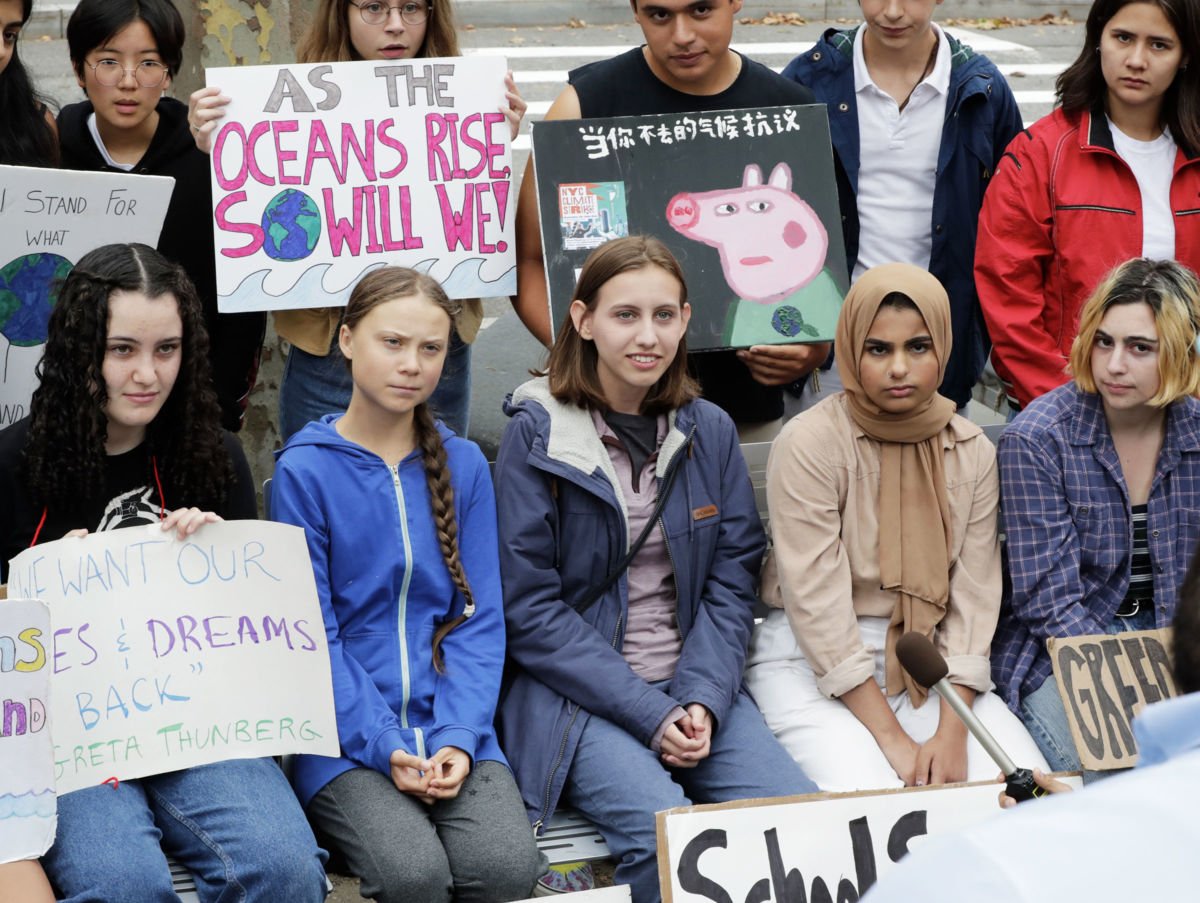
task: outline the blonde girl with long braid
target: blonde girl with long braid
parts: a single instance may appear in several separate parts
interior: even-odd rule
[[[272,496],[272,517],[305,529],[328,636],[341,757],[298,756],[292,782],[310,818],[339,850],[362,881],[362,896],[382,901],[501,901],[526,899],[538,875],[538,856],[517,788],[492,729],[505,649],[494,496],[487,463],[477,446],[436,424],[427,404],[441,374],[457,309],[436,281],[413,270],[391,267],[369,273],[352,292],[337,338],[354,383],[348,409],[306,425],[279,453]]]

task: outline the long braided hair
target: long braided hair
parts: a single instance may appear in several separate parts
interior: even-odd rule
[[[455,586],[465,599],[464,612],[452,618],[449,611],[435,631],[432,642],[433,663],[438,673],[444,673],[445,666],[440,644],[452,630],[474,614],[476,603],[461,560],[454,497],[445,448],[437,429],[429,406],[426,401],[414,408],[413,425],[416,442],[420,448],[437,536],[444,563]],[[414,296],[422,297],[445,311],[452,325],[463,307],[460,302],[449,299],[441,285],[430,276],[403,267],[385,267],[369,272],[354,288],[342,318],[342,325],[351,330],[376,306],[395,299]]]

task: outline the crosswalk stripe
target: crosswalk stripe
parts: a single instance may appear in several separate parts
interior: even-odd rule
[[[516,45],[464,48],[463,55],[500,55],[515,59],[608,58],[627,51],[631,45],[589,45],[549,47]],[[1034,53],[1033,48],[980,33],[951,28],[949,32],[981,53]],[[758,57],[770,55],[795,56],[813,47],[813,41],[767,42],[747,44],[733,44],[735,49],[751,57]]]

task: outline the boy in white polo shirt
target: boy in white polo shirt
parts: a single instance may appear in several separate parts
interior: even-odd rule
[[[951,300],[953,348],[940,392],[965,407],[985,364],[990,347],[974,287],[973,266],[978,215],[985,190],[1001,154],[1023,125],[1015,99],[995,65],[943,31],[932,19],[939,0],[859,0],[864,22],[851,30],[828,29],[812,49],[793,60],[782,74],[810,88],[828,108],[833,143],[856,199],[856,216],[846,217],[844,230],[852,280],[874,265],[898,260],[926,268],[943,283]]]

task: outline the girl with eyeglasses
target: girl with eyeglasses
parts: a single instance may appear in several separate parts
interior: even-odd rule
[[[213,233],[203,225],[212,206],[209,161],[192,142],[185,105],[165,95],[181,65],[185,31],[182,17],[170,0],[82,0],[69,20],[67,34],[70,57],[79,84],[88,99],[62,108],[58,123],[63,168],[170,176],[176,180],[157,250],[184,268],[203,302],[205,326],[212,339],[209,356],[224,429],[240,430],[247,397],[255,380],[266,321],[265,313],[218,314]]]
[[[0,0],[0,164],[35,166],[54,166],[58,160],[58,147],[53,115],[34,91],[26,71],[18,56],[17,47],[21,29],[32,13],[32,0]]]
[[[303,63],[448,57],[461,56],[451,0],[318,0],[310,27],[299,43],[297,61]],[[345,411],[351,396],[352,383],[335,341],[342,308],[328,307],[273,312],[276,333],[291,344],[280,388],[280,432],[285,440],[306,424],[328,413]],[[440,419],[458,435],[467,435],[470,394],[470,345],[478,333],[483,314],[482,302],[475,298],[464,302],[462,312],[457,316],[443,375],[430,405]],[[229,99],[213,86],[194,92],[189,101],[197,145],[208,153]],[[515,139],[526,108],[509,72],[506,82],[508,106],[504,110]]]

